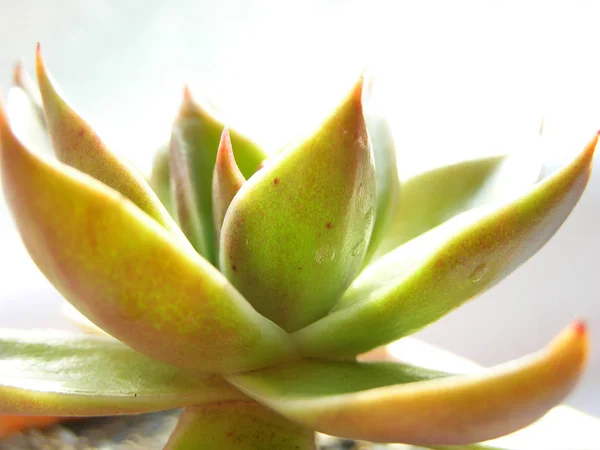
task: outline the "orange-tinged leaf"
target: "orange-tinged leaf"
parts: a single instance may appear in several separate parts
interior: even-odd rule
[[[499,205],[487,205],[467,211],[390,252],[366,268],[355,281],[329,315],[292,335],[302,354],[313,356],[336,357],[353,356],[405,336],[438,319],[470,299],[496,284],[536,253],[554,234],[566,219],[583,193],[591,171],[592,158],[597,141],[596,136],[570,163],[515,199]]]
[[[34,262],[59,291],[87,317],[106,332],[148,356],[180,366],[189,366],[213,372],[245,370],[269,364],[284,357],[290,349],[288,338],[284,331],[257,313],[214,267],[186,245],[178,245],[171,234],[124,197],[96,180],[56,161],[43,159],[27,151],[14,137],[0,108],[1,167],[4,192],[25,245]]]
[[[123,195],[134,203],[142,210],[164,227],[172,231],[183,240],[179,228],[141,174],[126,161],[121,159],[107,148],[94,131],[66,102],[57,91],[49,75],[43,60],[38,45],[37,58],[37,76],[43,101],[48,129],[54,150],[59,160],[68,165],[95,178]]]
[[[215,235],[218,242],[223,221],[228,208],[232,200],[245,181],[244,177],[236,163],[228,130],[226,128],[222,134],[216,159],[212,182],[212,197],[213,219],[215,230]]]
[[[498,366],[491,371],[478,374],[445,376],[439,373],[403,364],[307,361],[241,374],[229,375],[228,379],[245,393],[285,416],[322,432],[339,436],[382,442],[399,442],[417,445],[463,445],[491,439],[513,432],[534,422],[562,400],[575,384],[586,361],[588,340],[584,324],[578,322],[562,332],[545,350],[526,358]]]
[[[221,230],[220,265],[222,271],[259,312],[287,330],[295,330],[325,315],[352,281],[361,268],[373,227],[376,188],[373,159],[362,108],[362,77],[331,116],[311,135],[278,155],[244,184],[231,203]]]
[[[223,380],[220,376],[175,367],[146,357],[110,337],[65,332],[53,330],[14,330],[0,329],[0,414],[8,414],[68,416],[92,416],[149,412],[218,401],[249,400],[243,394]]]

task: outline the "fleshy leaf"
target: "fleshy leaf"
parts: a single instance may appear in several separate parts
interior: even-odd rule
[[[537,181],[541,166],[533,154],[516,154],[512,155],[495,156],[458,163],[434,169],[408,179],[401,184],[399,206],[385,237],[377,250],[378,255],[382,255],[408,241],[435,227],[462,212],[492,202],[501,200],[522,192]]]
[[[220,232],[226,212],[232,200],[243,184],[245,180],[236,163],[228,130],[225,129],[222,134],[216,159],[212,182],[212,200],[213,218],[217,243],[220,236]]]
[[[157,150],[154,157],[151,174],[148,181],[150,186],[156,194],[171,216],[175,218],[175,212],[173,202],[173,197],[171,189],[170,162],[169,149],[169,145],[163,145]]]
[[[38,45],[37,58],[37,76],[43,101],[47,124],[53,147],[58,159],[64,163],[82,172],[91,176],[115,190],[130,200],[161,225],[178,235],[182,233],[141,174],[128,163],[118,157],[107,148],[93,130],[66,102],[57,91],[47,71]]]
[[[387,234],[399,207],[400,189],[396,157],[396,147],[392,130],[388,122],[377,108],[373,91],[374,80],[371,79],[369,98],[366,102],[366,121],[374,155],[376,179],[376,197],[375,220],[372,234],[364,263],[368,263],[378,249],[382,240]]]
[[[583,323],[577,322],[559,335],[546,350],[521,360],[498,366],[489,372],[473,375],[442,377],[440,373],[403,364],[389,363],[327,362],[307,361],[226,377],[235,385],[251,397],[289,418],[322,432],[344,437],[382,442],[399,442],[417,445],[461,445],[487,440],[513,432],[536,421],[564,398],[577,381],[587,356],[587,334]]]
[[[177,425],[164,450],[243,450],[315,450],[315,443],[314,432],[277,414],[253,401],[236,401],[232,402],[222,402],[186,408],[181,416]]]
[[[88,318],[111,335],[150,357],[181,366],[189,366],[213,372],[245,370],[272,363],[282,358],[289,350],[288,338],[284,331],[257,313],[217,270],[187,245],[178,245],[170,233],[159,225],[130,201],[91,177],[53,160],[46,161],[24,149],[11,132],[0,108],[1,163],[4,192],[27,250],[38,267],[61,293]]]
[[[363,115],[361,98],[362,77],[338,108],[324,123],[316,133],[278,155],[243,185],[231,204],[224,220],[221,237],[220,266],[222,271],[259,312],[287,330],[295,330],[325,315],[356,275],[362,264],[373,225],[375,201],[375,179],[372,154]]]
[[[77,334],[57,331],[32,331],[0,329],[0,413],[7,414],[78,416],[88,416],[137,413],[170,409],[178,407],[209,402],[243,399],[247,398],[217,375],[205,374],[178,368],[150,359],[109,337]]]
[[[466,301],[496,284],[538,251],[557,231],[582,195],[590,174],[592,158],[597,141],[596,136],[578,156],[562,169],[536,185],[525,194],[500,206],[488,205],[465,212],[389,253],[366,268],[344,295],[341,301],[328,316],[295,333],[293,337],[302,353],[311,356],[344,357],[356,355],[409,334],[438,319]]]
[[[171,141],[171,171],[177,213],[181,227],[198,252],[216,265],[218,244],[216,242],[212,214],[212,177],[221,135],[224,125],[218,120],[203,106],[194,102],[188,89],[186,87],[183,103],[173,129]],[[230,128],[229,132],[236,161],[244,177],[248,178],[254,173],[265,156],[258,146],[239,133]]]

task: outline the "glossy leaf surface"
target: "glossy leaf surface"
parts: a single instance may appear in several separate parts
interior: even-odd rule
[[[245,393],[289,418],[326,433],[345,437],[383,442],[399,442],[418,445],[462,445],[491,439],[517,430],[535,421],[563,399],[577,381],[587,356],[587,336],[584,324],[576,323],[559,335],[546,350],[527,358],[499,366],[483,374],[445,377],[438,372],[396,363],[373,363],[308,361],[256,371],[251,373],[231,375],[227,378]]]
[[[234,402],[221,402],[186,408],[181,416],[177,425],[166,446],[165,450],[244,450],[315,450],[314,432],[297,423],[290,421],[253,401],[236,401]]]
[[[143,211],[163,226],[179,235],[180,231],[175,223],[141,174],[127,162],[118,157],[108,149],[89,125],[71,108],[57,91],[48,73],[38,47],[37,58],[37,76],[42,96],[48,129],[54,150],[59,160],[72,167],[91,176],[120,193],[134,203]]]
[[[4,413],[37,415],[87,416],[137,413],[155,411],[208,402],[245,399],[243,395],[217,375],[209,375],[178,368],[150,359],[109,337],[91,336],[55,331],[30,331],[1,329],[0,334],[0,410]]]
[[[541,168],[534,155],[517,155],[496,156],[462,162],[434,169],[405,180],[401,184],[399,206],[383,241],[378,250],[379,256],[435,227],[456,215],[470,209],[489,203],[510,197],[523,191],[536,182]]]
[[[325,315],[359,271],[363,261],[373,225],[376,190],[373,160],[363,115],[361,98],[362,78],[337,109],[314,134],[274,158],[242,187],[229,207],[222,229],[220,259],[221,270],[259,312],[287,330],[295,330]]]
[[[218,242],[223,221],[226,213],[232,200],[245,181],[243,176],[236,163],[228,130],[226,128],[222,134],[217,155],[212,181],[212,197],[213,219],[216,238]]]
[[[181,227],[199,253],[216,265],[217,251],[212,214],[212,177],[221,135],[224,125],[202,105],[194,102],[188,89],[186,88],[183,103],[173,129],[171,141],[171,166],[177,213]],[[243,175],[247,178],[254,173],[265,156],[258,146],[242,135],[230,128],[229,132],[236,160]]]
[[[176,245],[173,236],[124,197],[92,178],[62,164],[50,160],[46,161],[24,149],[12,134],[0,110],[0,134],[2,145],[2,177],[4,192],[27,250],[36,264],[57,289],[87,317],[110,334],[146,355],[177,365],[218,372],[253,369],[276,361],[289,351],[286,334],[278,327],[258,314],[218,271],[189,247]]]
[[[590,174],[592,158],[597,141],[596,136],[579,155],[566,166],[519,197],[500,206],[488,205],[468,211],[435,228],[389,253],[364,270],[344,295],[341,301],[328,316],[295,333],[294,337],[302,353],[313,356],[352,356],[405,336],[438,319],[471,298],[496,284],[538,251],[553,235],[566,219],[583,192]]]

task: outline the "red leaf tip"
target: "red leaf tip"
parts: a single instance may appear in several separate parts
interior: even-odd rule
[[[572,328],[575,334],[579,336],[584,336],[587,334],[588,326],[587,328],[587,323],[583,320],[577,320],[572,324]]]
[[[192,96],[191,91],[189,85],[185,84],[184,83],[183,92],[183,98],[184,102],[191,102],[192,100]]]
[[[21,61],[17,61],[14,66],[13,73],[13,84],[16,86],[22,86],[23,68],[22,63]]]

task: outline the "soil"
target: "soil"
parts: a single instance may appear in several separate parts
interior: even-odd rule
[[[77,421],[68,422],[43,429],[34,429],[12,436],[0,441],[0,450],[161,450],[176,424],[180,411],[171,411],[133,416],[94,418]],[[317,439],[319,450],[419,450],[419,448],[395,444],[390,445],[376,444],[371,444],[344,439],[340,439],[318,434]]]

